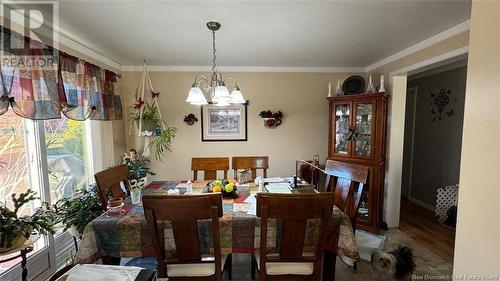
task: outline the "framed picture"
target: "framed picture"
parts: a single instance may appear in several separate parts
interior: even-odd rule
[[[212,104],[202,106],[201,111],[202,141],[247,141],[247,108],[244,104],[238,105],[231,105],[222,107],[218,107]]]

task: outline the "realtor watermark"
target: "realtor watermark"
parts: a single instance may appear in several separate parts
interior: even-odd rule
[[[58,35],[57,30],[59,18],[59,10],[58,1],[6,1],[0,0],[0,13],[2,16],[2,31],[0,37],[1,42],[0,47],[0,63],[2,67],[7,68],[32,69],[53,69],[57,63],[58,49]]]
[[[426,275],[428,274],[422,275],[418,275],[414,274],[411,276],[411,280],[465,280],[500,280],[500,275],[490,275],[486,274],[470,275],[465,274],[461,275]]]

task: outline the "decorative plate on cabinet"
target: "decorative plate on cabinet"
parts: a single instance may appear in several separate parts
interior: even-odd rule
[[[343,83],[342,86],[343,93],[347,95],[354,94],[358,94],[363,93],[363,92],[365,88],[365,82],[364,78],[358,75],[348,77]]]

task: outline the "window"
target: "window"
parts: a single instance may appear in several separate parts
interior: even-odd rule
[[[24,192],[30,188],[38,193],[41,198],[52,204],[62,197],[74,197],[75,191],[86,187],[89,183],[92,174],[90,162],[88,127],[87,122],[69,120],[65,118],[41,121],[34,121],[21,118],[10,111],[0,117],[0,200],[4,201],[9,207],[13,204],[10,200],[11,194]],[[65,248],[72,248],[72,238],[59,227],[54,237],[42,237],[37,243],[34,250],[30,255],[28,266],[30,277],[38,276],[42,279],[54,271],[58,260],[63,261],[67,258],[61,255]],[[8,263],[0,264],[0,280],[4,278],[17,280],[17,276],[20,272],[19,259]],[[29,215],[36,204],[21,210],[22,214]]]

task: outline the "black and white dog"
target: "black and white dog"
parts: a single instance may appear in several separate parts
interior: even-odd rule
[[[391,281],[410,280],[412,274],[415,268],[415,264],[413,258],[413,254],[411,249],[407,247],[398,247],[392,251],[387,253],[381,252],[376,252],[372,254],[371,261],[373,271],[375,275],[373,280],[386,281]]]

